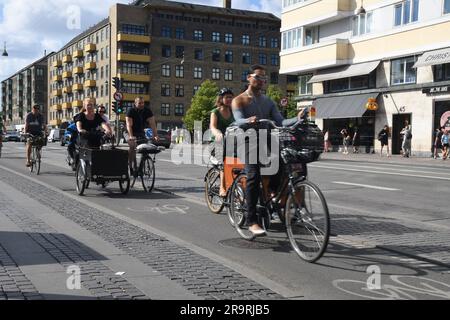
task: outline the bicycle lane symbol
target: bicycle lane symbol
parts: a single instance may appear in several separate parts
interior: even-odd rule
[[[161,215],[176,214],[183,215],[187,215],[190,208],[188,206],[182,205],[172,205],[168,204],[170,205],[166,205],[154,207],[150,207],[137,209],[131,208],[127,208],[128,211],[139,213],[157,213]]]

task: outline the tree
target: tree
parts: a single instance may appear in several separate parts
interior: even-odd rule
[[[201,86],[192,100],[191,105],[183,119],[187,129],[190,131],[194,131],[194,121],[201,121],[203,125],[203,131],[207,130],[209,127],[210,112],[215,108],[215,104],[219,90],[215,82],[210,80],[206,80]]]
[[[285,97],[279,87],[275,85],[269,85],[268,89],[267,90],[266,95],[275,102],[278,107],[281,108],[281,113],[287,118],[293,118],[297,116],[298,114],[296,101],[290,98],[288,106],[284,108],[280,106],[281,100]]]

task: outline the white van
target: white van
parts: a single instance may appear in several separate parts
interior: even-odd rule
[[[60,130],[58,129],[53,129],[50,131],[50,135],[48,137],[48,142],[51,142],[60,141],[61,137],[60,136]]]

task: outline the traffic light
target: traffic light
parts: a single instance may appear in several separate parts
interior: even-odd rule
[[[112,111],[117,114],[118,113],[117,106],[118,103],[115,101],[113,101],[112,104]]]
[[[121,87],[121,80],[117,77],[115,77],[112,79],[113,83],[113,87],[118,91],[120,91]]]
[[[123,113],[124,110],[121,102],[113,101],[112,104],[112,108],[113,112],[119,115]]]

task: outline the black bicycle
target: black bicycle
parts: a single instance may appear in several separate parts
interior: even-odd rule
[[[27,134],[28,141],[31,145],[30,165],[29,167],[30,173],[36,173],[36,175],[39,175],[40,173],[42,157],[42,149],[45,144],[46,146],[45,139],[46,139],[45,135],[37,135]]]
[[[278,188],[272,192],[268,192],[267,187],[261,184],[259,201],[257,207],[258,223],[266,231],[270,229],[272,221],[275,215],[279,216],[280,220],[285,227],[291,246],[299,257],[308,262],[314,262],[321,258],[328,245],[330,230],[330,218],[327,204],[324,196],[319,187],[307,180],[307,168],[306,164],[317,160],[323,150],[323,135],[318,128],[310,125],[305,126],[299,123],[291,127],[277,127],[271,120],[260,120],[259,123],[267,122],[277,131],[280,137],[281,179]],[[247,175],[243,170],[235,179],[230,192],[229,220],[234,223],[235,228],[241,237],[247,240],[253,240],[257,237],[250,231],[246,220],[247,214],[247,206],[245,194]],[[315,144],[311,147],[306,144],[317,139]]]
[[[133,165],[133,168],[130,168],[132,177],[131,188],[134,188],[136,182],[138,178],[141,180],[144,191],[150,193],[153,191],[155,183],[156,176],[155,175],[155,167],[156,155],[160,153],[166,149],[163,147],[158,147],[151,143],[147,139],[143,140],[137,140],[137,146],[136,151],[140,156],[139,166],[137,163],[137,158]]]

